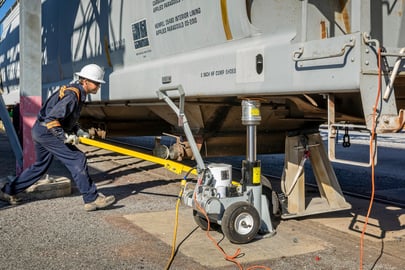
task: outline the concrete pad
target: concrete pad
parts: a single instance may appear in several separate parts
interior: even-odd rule
[[[216,242],[220,242],[220,245],[228,255],[233,255],[239,248],[242,256],[236,260],[241,263],[248,263],[257,261],[298,255],[325,249],[328,243],[316,237],[311,237],[299,231],[296,226],[291,226],[285,225],[295,221],[282,221],[277,228],[277,233],[271,237],[255,240],[247,244],[241,245],[236,245],[231,243],[220,233],[216,231],[209,232]],[[179,219],[176,245],[180,244],[179,251],[199,263],[210,268],[229,266],[230,262],[225,260],[223,254],[219,251],[214,242],[207,237],[207,233],[199,228],[194,221],[191,208],[181,207],[179,213]],[[175,215],[175,210],[170,211],[141,213],[128,215],[124,216],[127,220],[171,246],[172,246]]]
[[[374,202],[372,206],[372,210],[367,222],[365,233],[365,239],[377,242],[381,242],[382,238],[385,241],[395,241],[405,239],[405,209],[399,207],[386,205],[380,203]],[[333,229],[354,235],[359,236],[361,235],[366,221],[366,214],[370,201],[352,198],[348,198],[353,206],[353,210],[332,213],[321,216],[314,216],[310,219]],[[357,210],[359,209],[364,209],[361,211]]]

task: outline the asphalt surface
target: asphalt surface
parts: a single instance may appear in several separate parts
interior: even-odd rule
[[[163,269],[170,255],[170,247],[144,233],[142,229],[133,226],[122,217],[131,213],[174,209],[178,187],[178,179],[170,179],[166,176],[153,173],[151,164],[142,164],[138,161],[125,157],[107,154],[96,149],[83,149],[87,152],[89,159],[89,171],[99,187],[99,191],[107,195],[114,194],[118,202],[106,211],[84,212],[82,197],[73,185],[71,196],[46,200],[25,201],[22,205],[11,206],[0,201],[0,269]],[[2,168],[0,178],[15,173],[15,161],[4,133],[0,133],[0,160]],[[48,174],[55,176],[69,176],[67,170],[58,162],[54,162]],[[184,258],[186,265],[194,265],[193,259]],[[178,269],[188,269],[188,266],[183,266]],[[196,265],[195,269],[205,269]],[[179,254],[180,261],[183,256]],[[167,174],[173,177],[172,173]]]
[[[171,244],[155,233],[157,226],[167,223],[168,231],[172,230],[173,214],[182,176],[171,173],[159,166],[132,158],[112,154],[103,150],[81,146],[88,156],[90,173],[99,186],[99,190],[107,195],[114,194],[118,202],[109,209],[89,213],[84,211],[81,196],[74,187],[70,196],[45,200],[29,200],[18,206],[9,206],[0,202],[0,269],[164,269],[171,254]],[[310,218],[283,221],[277,221],[276,228],[281,236],[291,236],[285,242],[287,252],[253,261],[248,260],[241,266],[245,269],[258,265],[273,269],[359,269],[359,234],[355,235],[334,229]],[[364,269],[404,269],[405,263],[403,256],[405,249],[405,225],[403,208],[390,211],[397,224],[384,227],[387,232],[394,231],[400,235],[389,241],[384,238],[365,241]],[[214,256],[201,246],[194,247],[196,253],[207,255],[201,260],[182,249],[186,246],[188,238],[178,238],[179,249],[170,269],[239,269],[236,265],[223,259],[221,254]],[[15,162],[5,134],[0,132],[0,158],[1,166],[0,177],[15,173]],[[294,253],[292,247],[304,239],[303,235],[323,242],[320,249]],[[56,161],[49,170],[49,175],[68,176],[67,170]],[[366,207],[352,209],[352,211],[338,214],[321,215],[321,218],[340,217],[340,215],[365,214]],[[188,232],[197,237],[197,243],[209,242],[197,227]],[[211,261],[226,261],[220,266],[209,266],[204,262]],[[248,255],[252,244],[240,246]],[[270,247],[269,253],[275,253],[280,247]],[[239,247],[231,244],[232,252]]]

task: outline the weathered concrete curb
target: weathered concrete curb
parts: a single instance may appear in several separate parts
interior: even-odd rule
[[[29,199],[36,199],[38,200],[55,198],[59,197],[63,197],[71,194],[71,180],[65,177],[57,176],[46,176],[46,178],[40,180],[35,184],[28,188],[23,195],[24,198]]]

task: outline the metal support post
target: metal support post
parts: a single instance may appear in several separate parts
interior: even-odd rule
[[[263,233],[269,233],[273,234],[275,232],[272,226],[269,210],[269,208],[266,197],[262,194],[261,175],[261,163],[257,159],[257,144],[256,139],[257,137],[256,126],[260,124],[261,119],[260,110],[260,100],[242,100],[242,124],[247,126],[246,160],[242,161],[242,182],[244,191],[253,193],[253,204],[261,218],[261,226],[260,231]]]
[[[282,180],[282,188],[288,204],[284,205],[282,218],[289,218],[309,215],[350,209],[351,205],[346,202],[330,161],[327,156],[320,133],[313,133],[287,137],[286,140],[284,176]],[[319,191],[319,197],[314,197],[308,200],[305,193],[305,172],[304,167],[306,159],[310,161]]]
[[[42,68],[41,63],[42,54],[41,49],[41,0],[20,1],[20,89],[20,109],[22,120],[23,147],[24,155],[24,168],[29,167],[35,160],[35,155],[34,146],[32,141],[31,130],[35,122],[42,103],[41,96],[41,90],[42,86],[41,79],[41,72]]]

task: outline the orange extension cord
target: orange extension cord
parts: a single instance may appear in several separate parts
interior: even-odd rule
[[[376,99],[375,104],[373,110],[373,115],[372,130],[370,141],[370,147],[369,149],[370,153],[370,157],[372,157],[371,166],[371,182],[372,186],[371,191],[371,195],[368,209],[360,240],[360,270],[364,269],[363,268],[363,264],[364,242],[364,237],[366,230],[368,222],[369,217],[371,212],[374,200],[375,188],[375,152],[376,146],[374,143],[376,134],[375,133],[376,129],[377,115],[377,109],[378,105],[381,95],[381,48],[378,48],[378,90]]]
[[[210,221],[208,216],[206,212],[196,200],[196,193],[193,194],[193,199],[197,207],[204,215],[207,221],[207,229],[206,233],[208,238],[213,242],[218,249],[224,256],[226,260],[234,263],[238,266],[240,270],[244,270],[242,266],[236,259],[240,254],[240,249],[238,248],[234,255],[231,256],[227,254],[215,239],[209,234],[210,228]],[[171,255],[166,265],[165,270],[169,270],[174,258],[177,250],[176,246],[176,242],[178,225],[178,217],[179,211],[178,213],[179,206],[184,189],[186,182],[186,176],[181,183],[181,189],[178,196],[176,204],[176,210],[175,225],[173,233],[172,246]],[[262,269],[267,270],[271,270],[271,268],[264,266],[251,266],[245,270]],[[197,185],[201,185],[203,176],[197,181]]]

